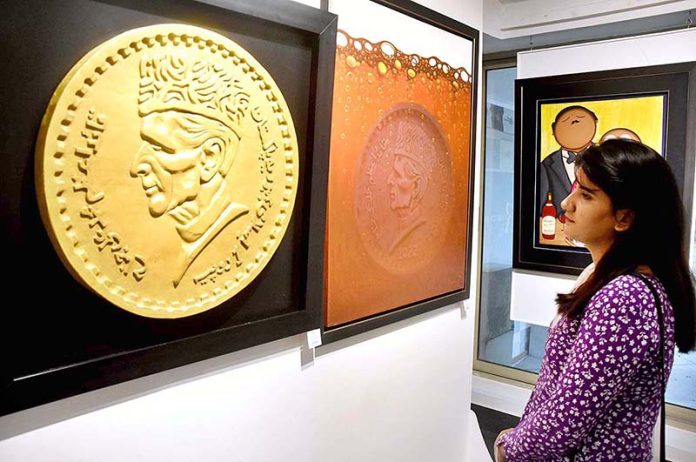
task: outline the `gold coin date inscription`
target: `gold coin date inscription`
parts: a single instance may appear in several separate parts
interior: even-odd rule
[[[259,62],[238,44],[217,33],[193,26],[166,24],[129,30],[94,48],[73,67],[59,85],[46,111],[36,146],[36,186],[42,218],[52,242],[65,266],[79,282],[119,307],[139,315],[158,318],[180,318],[209,310],[236,295],[260,274],[278,248],[290,220],[298,187],[299,163],[297,140],[290,111],[277,84]]]

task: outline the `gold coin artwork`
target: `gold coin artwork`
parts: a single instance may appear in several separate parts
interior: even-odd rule
[[[297,138],[289,109],[274,79],[248,51],[224,36],[202,28],[176,24],[163,24],[129,30],[94,48],[73,67],[59,85],[44,116],[36,146],[36,188],[42,219],[61,260],[78,281],[120,308],[139,315],[154,318],[181,318],[206,311],[233,297],[257,277],[278,249],[291,217],[298,185],[299,165]]]

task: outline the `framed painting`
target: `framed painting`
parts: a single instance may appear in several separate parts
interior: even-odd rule
[[[327,7],[339,17],[334,85],[327,221],[324,324],[323,339],[329,342],[462,300],[469,294],[477,75],[478,31],[410,1],[360,1],[330,1]]]
[[[574,157],[592,145],[614,138],[629,139],[644,143],[666,158],[677,178],[679,188],[684,197],[691,194],[693,178],[693,145],[690,150],[687,141],[688,87],[694,73],[694,64],[674,65],[518,80],[516,84],[516,111],[515,206],[513,267],[578,275],[592,260],[583,243],[567,238],[563,232],[565,219],[561,203],[574,186],[575,178]]]
[[[10,274],[4,286],[19,291],[5,294],[0,399],[1,415],[321,327],[326,195],[333,67],[335,60],[336,16],[289,1],[225,2],[224,7],[183,0],[35,0],[11,3],[0,22],[9,47],[3,47],[2,96],[0,135],[6,168],[2,183],[2,234]]]

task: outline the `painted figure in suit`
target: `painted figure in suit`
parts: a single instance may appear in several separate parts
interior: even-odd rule
[[[538,211],[542,209],[547,197],[548,192],[552,192],[552,200],[559,218],[563,212],[560,204],[565,197],[569,195],[572,185],[575,180],[574,163],[576,155],[592,145],[592,141],[596,133],[597,123],[597,116],[590,110],[580,105],[573,105],[560,110],[552,124],[553,135],[561,148],[549,155],[541,162],[539,178]]]

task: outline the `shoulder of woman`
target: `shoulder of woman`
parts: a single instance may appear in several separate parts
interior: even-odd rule
[[[622,351],[621,361],[626,361],[626,355],[634,357],[634,362],[642,360],[646,355],[658,352],[660,326],[658,320],[655,302],[651,292],[646,283],[637,276],[628,274],[620,276],[612,280],[598,291],[587,306],[580,322],[578,338],[583,340],[586,344],[603,341],[617,352]]]
[[[652,318],[651,314],[654,310],[654,302],[651,290],[639,276],[631,274],[627,274],[616,277],[600,289],[592,298],[588,306],[589,311],[603,312],[607,315],[616,316],[627,316],[633,318]]]

